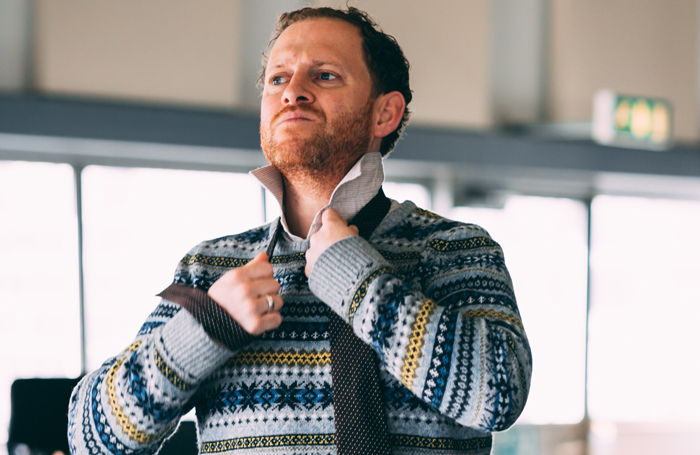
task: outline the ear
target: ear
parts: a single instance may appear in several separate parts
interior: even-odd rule
[[[373,131],[373,137],[382,139],[395,131],[403,116],[406,105],[403,95],[399,91],[394,91],[379,96],[375,101],[374,106]]]

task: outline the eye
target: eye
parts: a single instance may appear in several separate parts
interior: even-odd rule
[[[337,79],[337,76],[328,72],[323,72],[319,73],[319,78],[324,81],[331,81]]]
[[[273,76],[270,80],[271,85],[279,85],[285,82],[286,82],[286,78],[285,78],[282,76]]]

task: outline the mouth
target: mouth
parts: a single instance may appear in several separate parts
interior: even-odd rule
[[[300,105],[298,106],[286,106],[274,115],[269,125],[279,126],[283,124],[300,124],[304,122],[325,122],[325,116],[321,110],[314,109],[312,106]]]
[[[315,119],[310,115],[300,111],[291,111],[281,115],[278,120],[278,124],[287,123],[293,123],[309,121],[313,121]]]

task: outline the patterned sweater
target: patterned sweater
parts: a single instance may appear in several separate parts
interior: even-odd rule
[[[406,202],[390,212],[368,240],[351,236],[330,246],[319,258],[308,281],[304,273],[307,240],[291,241],[287,235],[281,235],[271,260],[284,302],[281,327],[255,338],[241,337],[237,347],[216,342],[191,313],[164,298],[144,324],[131,345],[81,381],[70,400],[68,433],[72,453],[155,454],[164,439],[174,432],[181,416],[195,406],[201,453],[264,454],[335,454],[333,396],[327,315],[333,310],[351,325],[356,335],[375,349],[381,362],[380,379],[394,454],[456,453],[489,454],[492,431],[504,430],[514,423],[526,403],[531,375],[531,355],[500,246],[479,226],[450,221]],[[205,291],[227,270],[244,265],[267,247],[277,221],[243,233],[201,243],[181,260],[174,282]]]

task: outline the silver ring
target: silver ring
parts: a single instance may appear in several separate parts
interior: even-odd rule
[[[268,305],[268,312],[270,312],[274,311],[275,307],[275,305],[273,297],[269,295],[265,295]]]

